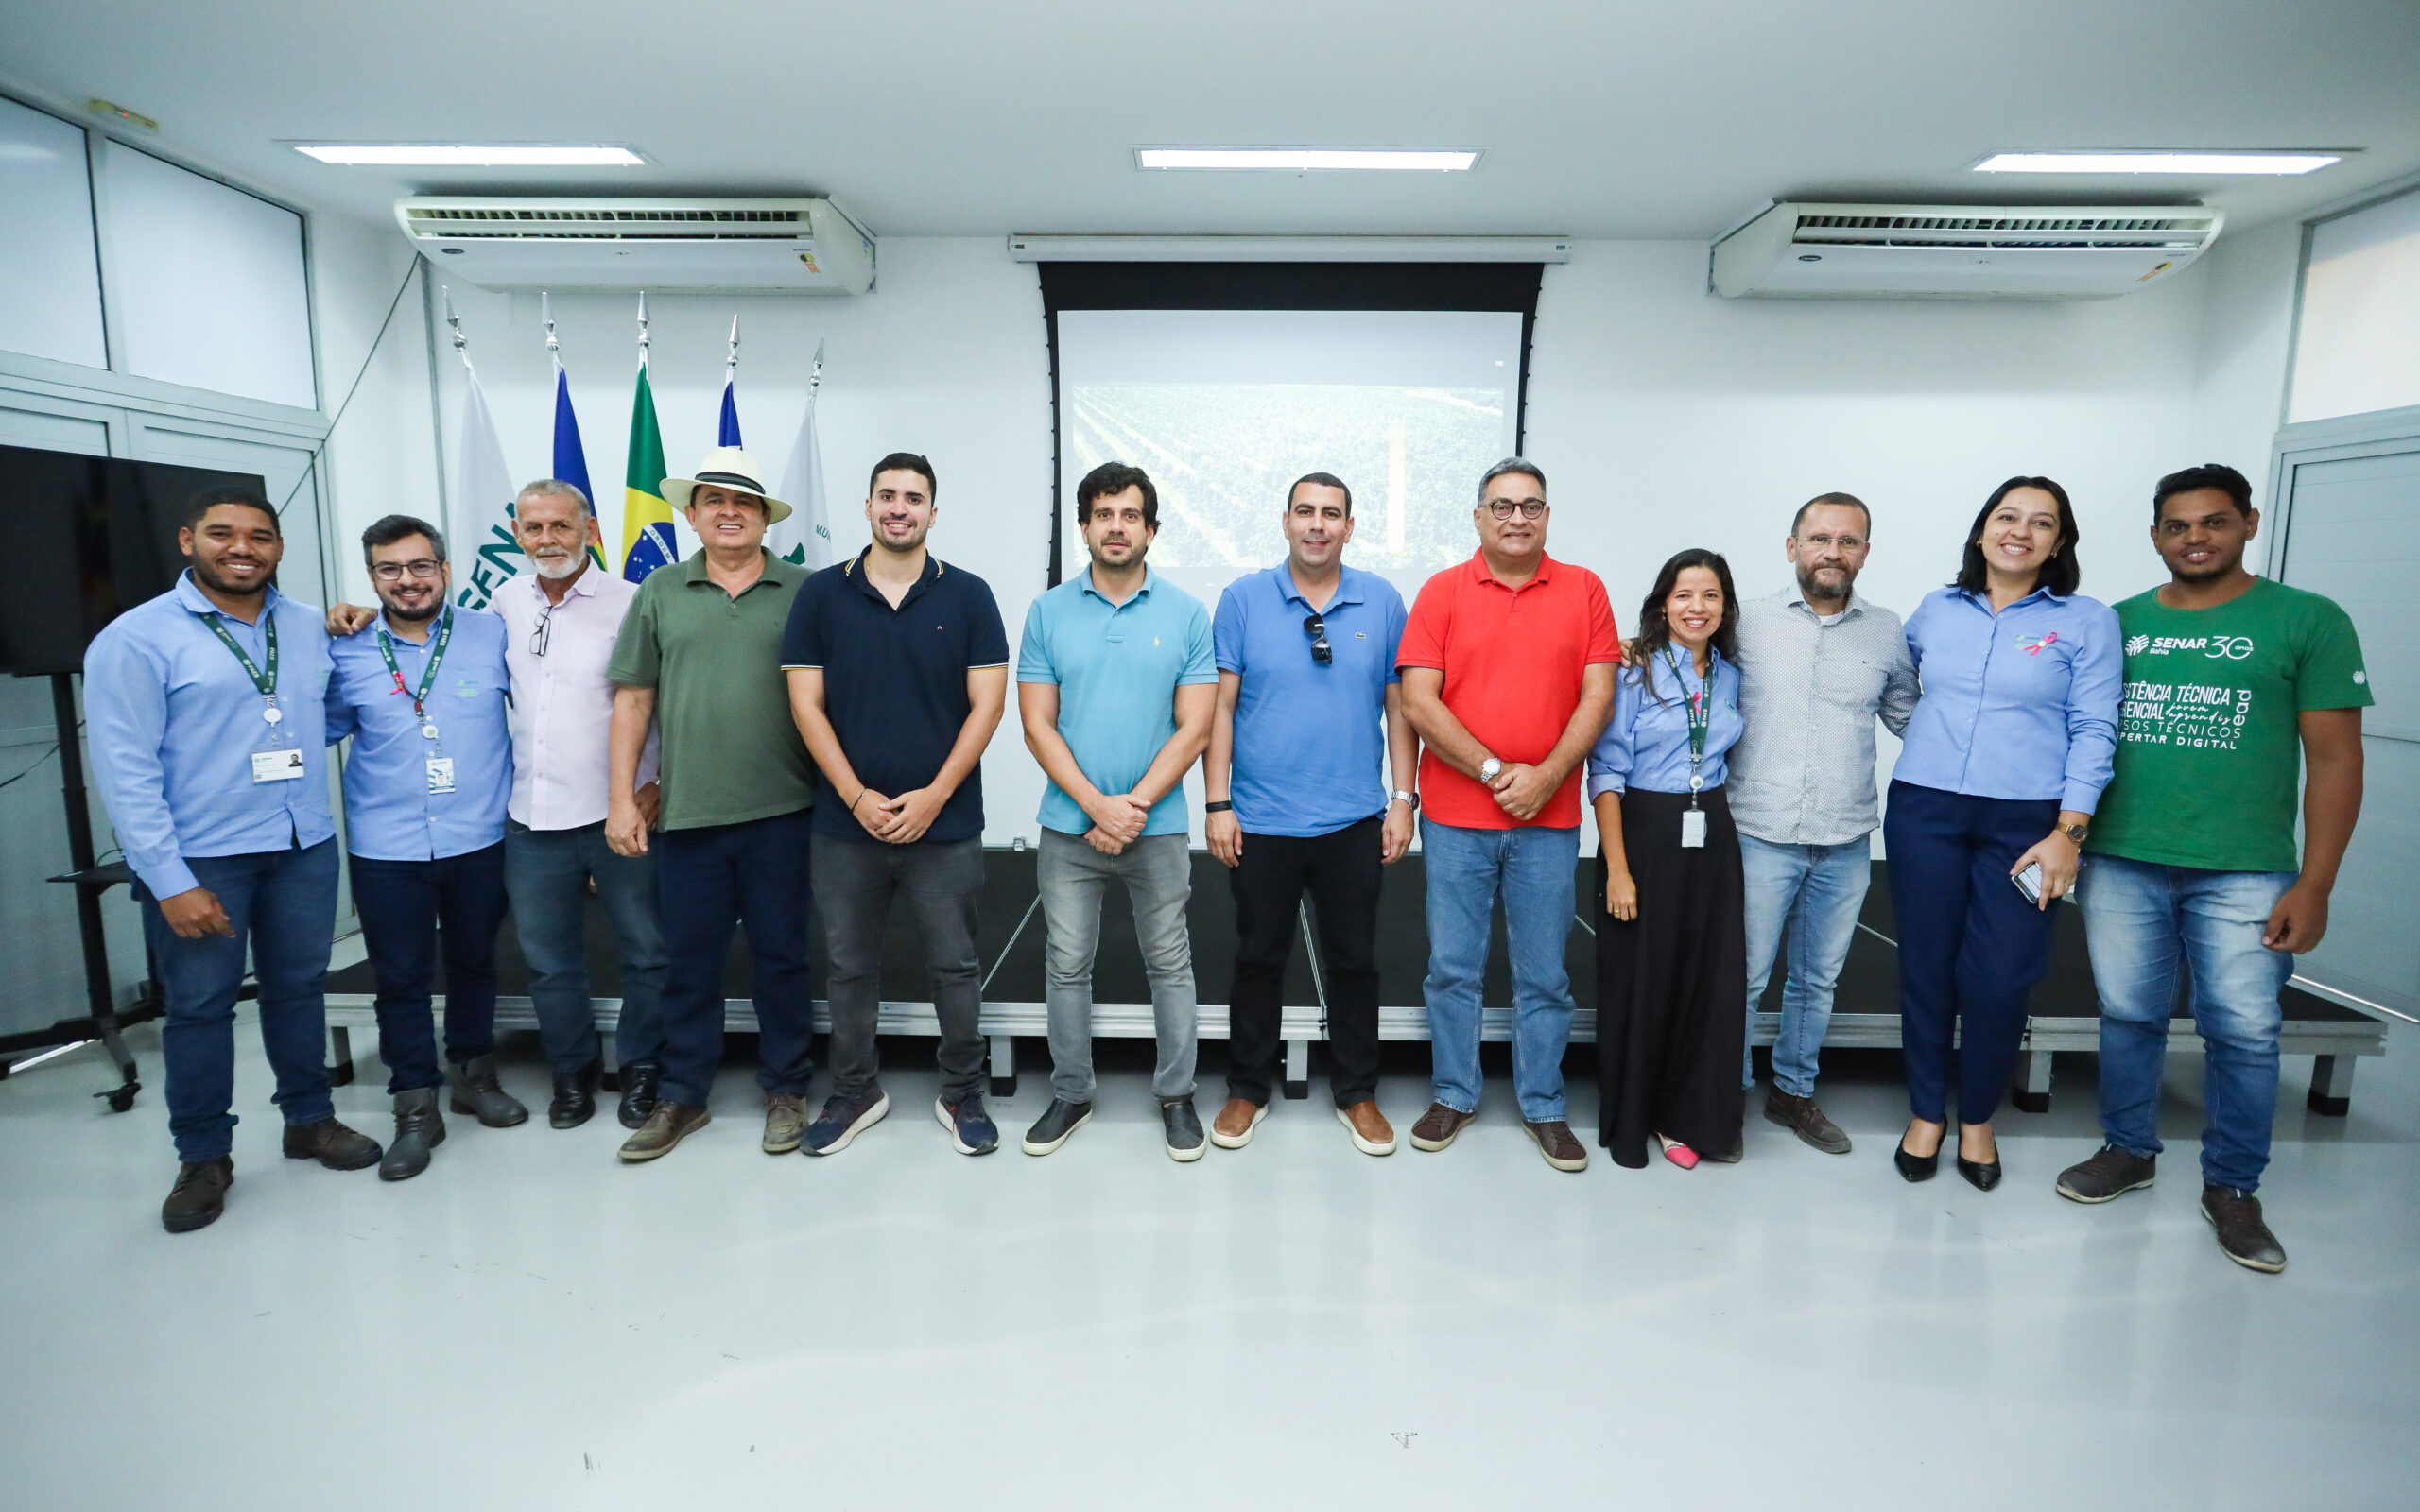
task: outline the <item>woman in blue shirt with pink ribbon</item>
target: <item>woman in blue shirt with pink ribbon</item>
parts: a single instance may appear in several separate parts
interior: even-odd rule
[[[1597,919],[1599,1142],[1620,1166],[1645,1167],[1651,1134],[1677,1166],[1739,1158],[1741,1101],[1737,1081],[1745,1025],[1738,1006],[1745,977],[1744,891],[1740,849],[1724,795],[1725,755],[1742,732],[1736,637],[1739,610],[1728,566],[1720,554],[1692,548],[1668,560],[1641,608],[1641,631],[1616,681],[1615,710],[1588,762],[1587,787],[1601,838]]]
[[[2031,987],[2047,972],[2051,941],[2050,903],[2073,889],[2089,819],[2112,773],[2122,670],[2119,621],[2108,605],[2081,594],[2075,516],[2065,490],[2048,478],[2018,476],[1998,486],[1974,522],[1956,582],[1927,596],[1905,625],[1923,689],[1893,775],[1884,827],[1900,963],[1902,1040],[1911,1120],[1893,1158],[1909,1182],[1930,1178],[1945,1139],[1953,1028],[1958,1041],[1959,1173],[1981,1191],[1998,1185],[2002,1169],[1990,1121],[2014,1074]]]

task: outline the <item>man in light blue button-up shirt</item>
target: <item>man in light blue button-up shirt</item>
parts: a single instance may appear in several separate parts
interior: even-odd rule
[[[95,638],[85,656],[85,708],[97,782],[129,863],[166,1009],[163,1043],[169,1121],[182,1167],[162,1216],[171,1232],[199,1228],[219,1217],[232,1174],[234,1006],[250,956],[257,979],[261,1031],[285,1125],[284,1154],[350,1170],[377,1161],[380,1146],[335,1121],[324,1062],[322,986],[332,943],[337,873],[320,699],[329,679],[328,642],[319,609],[287,598],[271,586],[284,546],[277,517],[264,497],[238,487],[205,490],[191,505],[179,541],[192,566],[172,590],[120,615]]]
[[[441,534],[424,521],[394,514],[373,524],[362,535],[366,559],[383,611],[369,627],[335,644],[325,715],[330,739],[353,738],[343,782],[354,896],[376,982],[381,1057],[388,1066],[397,1125],[380,1172],[389,1180],[417,1176],[444,1134],[435,1091],[447,1079],[440,1074],[431,1015],[437,947],[441,936],[445,980],[445,1055],[452,1067],[452,1107],[495,1127],[524,1123],[527,1110],[499,1088],[493,1062],[494,945],[505,911],[504,829],[512,776],[504,620],[493,613],[447,606],[450,573]]]

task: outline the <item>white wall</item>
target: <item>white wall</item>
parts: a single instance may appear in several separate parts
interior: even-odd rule
[[[370,521],[396,512],[433,517],[441,507],[436,444],[429,388],[429,353],[419,279],[404,291],[383,342],[372,351],[391,301],[418,258],[389,222],[366,222],[321,214],[311,220],[312,283],[319,350],[327,411],[333,416],[358,373],[359,388],[328,441],[324,461],[335,522],[325,552],[338,595],[366,603],[370,586],[359,564],[358,533]]]
[[[1546,276],[1531,367],[1528,451],[1548,472],[1557,507],[1552,549],[1602,574],[1625,627],[1662,559],[1685,545],[1709,545],[1731,555],[1742,593],[1768,592],[1788,580],[1780,544],[1796,504],[1827,489],[1854,491],[1875,507],[1877,547],[1861,587],[1902,613],[1956,571],[1963,531],[1991,488],[2013,473],[2048,473],[2068,486],[2080,511],[2086,592],[2115,601],[2160,576],[2142,530],[2152,481],[2176,467],[2216,458],[2261,477],[2277,412],[2298,230],[2289,225],[2226,244],[2174,283],[2114,301],[2050,303],[1730,301],[1706,296],[1702,243],[1584,243]],[[729,317],[742,316],[741,420],[752,452],[777,477],[788,454],[816,339],[829,341],[822,435],[838,541],[855,545],[864,467],[890,448],[926,451],[942,475],[937,549],[993,582],[1012,634],[1045,577],[1051,436],[1046,359],[1036,275],[989,239],[886,241],[878,290],[863,299],[652,297],[653,378],[668,457],[677,472],[712,443]],[[549,467],[551,383],[535,299],[455,287],[454,296],[515,472],[536,477]],[[615,541],[634,348],[633,298],[579,295],[553,301],[609,538]],[[1011,720],[985,763],[992,842],[1032,833],[1041,781]],[[460,369],[440,347],[450,482]],[[339,491],[346,527],[364,523],[359,501]]]
[[[2420,404],[2420,191],[2320,223],[2313,229],[2294,363],[2290,419],[2297,422]]]

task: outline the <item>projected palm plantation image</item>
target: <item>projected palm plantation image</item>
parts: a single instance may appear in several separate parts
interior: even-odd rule
[[[1419,577],[1468,557],[1476,547],[1469,517],[1476,479],[1503,454],[1506,392],[1499,388],[1434,388],[1361,385],[1118,384],[1078,386],[1071,398],[1072,478],[1105,460],[1125,460],[1148,469],[1159,488],[1162,520],[1150,560],[1161,571],[1210,588],[1284,558],[1286,543],[1278,522],[1288,485],[1306,472],[1326,471],[1343,477],[1353,490],[1357,527],[1345,559],[1363,569]]]

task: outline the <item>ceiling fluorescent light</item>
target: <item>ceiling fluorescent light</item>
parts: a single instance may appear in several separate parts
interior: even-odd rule
[[[1245,170],[1293,172],[1332,171],[1468,171],[1481,155],[1477,150],[1293,148],[1137,148],[1137,166],[1146,169]]]
[[[544,146],[389,144],[298,144],[295,149],[322,163],[340,165],[445,167],[548,167],[644,165],[645,159],[628,147],[614,146]]]
[[[2341,161],[2344,153],[2301,150],[2239,151],[2130,150],[2117,151],[2003,152],[1974,164],[1977,172],[2070,174],[2163,174],[2182,176],[2228,175],[2299,175],[2313,172]]]

